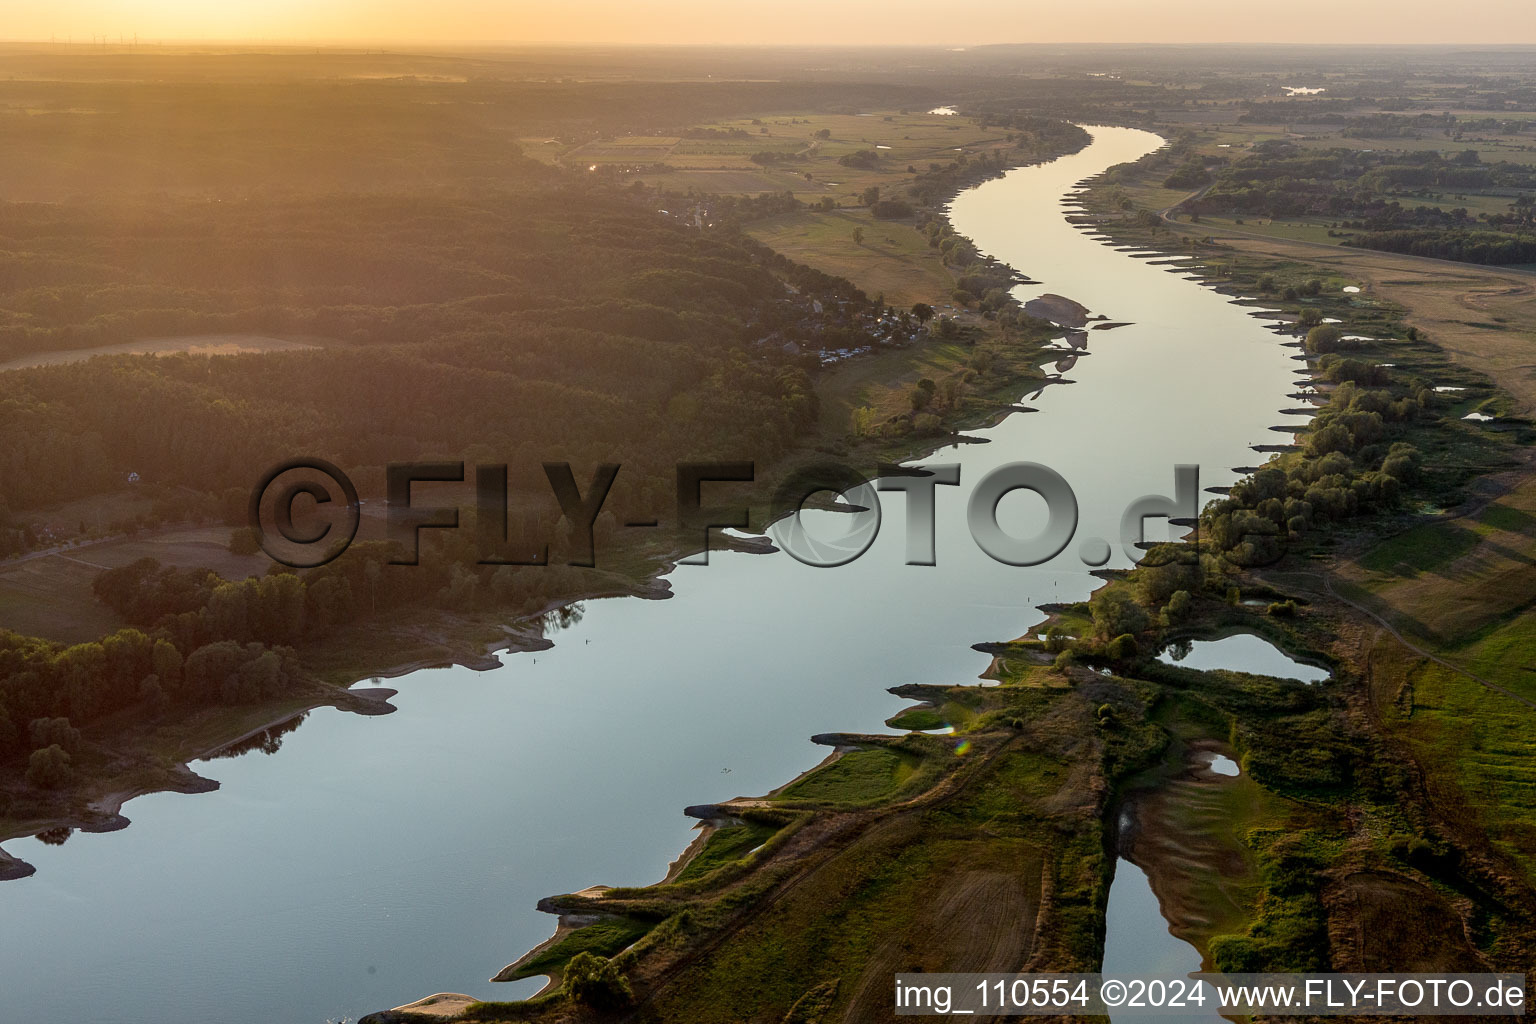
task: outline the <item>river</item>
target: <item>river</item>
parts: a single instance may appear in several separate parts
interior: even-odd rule
[[[1085,598],[1095,586],[1073,544],[1045,567],[1008,568],[979,553],[964,527],[965,496],[990,467],[1021,459],[1048,464],[1074,485],[1082,516],[1077,538],[1115,537],[1122,508],[1142,494],[1172,494],[1174,463],[1199,463],[1204,487],[1231,483],[1251,444],[1271,442],[1293,380],[1290,354],[1248,310],[1172,271],[1109,248],[1065,222],[1061,199],[1079,180],[1158,147],[1157,136],[1127,128],[1097,128],[1083,152],[983,183],[955,199],[952,222],[982,249],[1042,280],[1019,293],[1058,292],[1128,327],[1087,333],[1088,352],[1069,372],[1075,382],[1025,399],[1039,414],[1013,414],[974,443],[942,451],[925,461],[961,463],[961,486],[938,488],[937,567],[903,565],[904,508],[888,494],[881,536],[860,560],[838,569],[810,569],[781,554],[712,553],[709,566],[677,568],[671,601],[592,601],[549,651],[508,657],[499,671],[425,670],[396,681],[399,713],[371,719],[320,708],[269,757],[258,752],[193,766],[223,784],[214,794],[143,796],[124,808],[132,827],[110,835],[75,835],[60,846],[19,839],[6,847],[36,865],[35,876],[0,886],[0,984],[11,1020],[111,1020],[120,1024],[309,1024],[344,1020],[444,989],[501,1000],[532,994],[537,981],[494,986],[485,979],[551,933],[555,920],[533,910],[538,898],[599,883],[626,885],[657,881],[691,837],[682,806],[766,792],[822,759],[811,733],[873,730],[905,704],[884,691],[899,682],[973,682],[989,661],[971,643],[1015,637],[1039,619],[1038,604]],[[1023,536],[1040,530],[1044,505],[1024,491],[1002,502],[1002,524]],[[809,514],[813,530],[839,529],[848,516]]]

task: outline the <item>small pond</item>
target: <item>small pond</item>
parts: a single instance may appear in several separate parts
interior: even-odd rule
[[[1241,773],[1240,768],[1236,761],[1230,757],[1213,751],[1205,751],[1197,755],[1197,760],[1204,764],[1207,770],[1214,774],[1229,777],[1238,777]]]
[[[1275,677],[1297,679],[1310,684],[1327,680],[1331,674],[1325,669],[1295,660],[1266,640],[1254,634],[1238,633],[1215,640],[1197,640],[1173,645],[1158,654],[1158,659],[1167,664],[1202,670],[1228,670]]]

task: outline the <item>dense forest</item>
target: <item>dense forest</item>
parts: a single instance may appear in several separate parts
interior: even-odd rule
[[[877,305],[845,280],[794,264],[729,226],[708,232],[658,211],[650,193],[525,158],[518,135],[531,121],[559,121],[576,136],[638,109],[666,124],[763,101],[794,88],[735,86],[719,90],[580,88],[494,84],[450,90],[401,84],[92,85],[7,82],[0,179],[0,360],[158,338],[228,334],[301,339],[310,347],[233,355],[113,355],[3,372],[0,407],[0,556],[48,545],[30,526],[69,501],[134,492],[156,499],[148,519],[106,524],[109,531],[180,521],[244,524],[250,489],[271,464],[300,455],[328,458],[377,495],[385,464],[430,458],[507,465],[514,499],[508,542],[550,542],[550,567],[478,566],[475,530],[432,537],[422,566],[390,565],[400,552],[366,539],[325,568],[228,581],[208,570],[175,568],[147,559],[99,575],[94,595],[126,628],[72,647],[0,630],[0,760],[14,759],[37,787],[59,787],[103,756],[89,741],[146,715],[262,701],[314,687],[294,651],[348,623],[421,601],[443,609],[534,614],[592,588],[580,571],[563,564],[569,542],[540,463],[569,461],[581,481],[601,462],[623,467],[597,525],[599,543],[611,539],[617,522],[672,512],[678,461],[778,459],[817,418],[815,336],[866,320]],[[820,89],[818,103],[867,101],[869,90]],[[510,93],[548,95],[547,106],[502,105]]]
[[[251,484],[266,465],[301,452],[320,453],[344,466],[375,465],[484,445],[506,459],[572,459],[653,465],[720,452],[770,459],[816,413],[803,363],[754,340],[800,314],[769,252],[747,239],[704,235],[594,188],[553,185],[498,199],[368,198],[216,205],[128,224],[104,222],[84,209],[42,207],[10,212],[9,243],[34,253],[10,279],[10,352],[91,345],[132,338],[222,331],[318,337],[316,349],[223,357],[112,357],[10,373],[0,412],[0,463],[12,512],[118,487],[130,471],[143,481],[214,493]]]

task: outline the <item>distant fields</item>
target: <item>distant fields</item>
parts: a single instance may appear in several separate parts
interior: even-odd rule
[[[1536,144],[1530,136],[1489,136],[1481,134],[1459,138],[1438,135],[1419,138],[1362,138],[1344,134],[1334,126],[1311,125],[1209,124],[1192,124],[1194,151],[1208,160],[1241,160],[1257,143],[1281,139],[1308,150],[1351,149],[1366,152],[1434,152],[1453,153],[1474,149],[1484,162],[1536,163]],[[1283,218],[1203,214],[1198,223],[1282,239],[1337,246],[1358,233],[1323,215]],[[1400,189],[1387,197],[1407,209],[1425,206],[1447,210],[1466,209],[1474,220],[1484,214],[1494,215],[1507,213],[1518,194],[1509,191],[1438,188]],[[1193,190],[1170,190],[1162,187],[1159,174],[1127,180],[1120,185],[1139,207],[1161,211],[1187,198]],[[1175,212],[1178,219],[1187,221],[1188,215]]]
[[[662,136],[619,136],[595,140],[551,154],[556,147],[543,140],[524,140],[525,149],[534,157],[576,168],[611,168],[662,188],[736,194],[787,191],[812,200],[826,194],[856,197],[865,187],[887,181],[892,173],[905,174],[908,165],[924,171],[929,163],[952,161],[960,151],[974,152],[1006,144],[1007,131],[982,127],[972,119],[919,113],[881,112],[868,114],[779,114],[714,122],[699,127],[721,133],[710,137]],[[846,167],[837,159],[862,150],[880,153],[880,167],[872,169]],[[755,154],[775,154],[781,160],[765,165],[752,161]]]

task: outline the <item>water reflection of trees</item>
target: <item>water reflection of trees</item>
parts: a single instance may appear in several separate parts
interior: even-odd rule
[[[297,729],[308,716],[308,712],[301,712],[293,717],[219,749],[205,756],[205,760],[237,757],[255,751],[270,755],[275,753],[280,749],[283,737]]]
[[[35,837],[40,841],[51,846],[62,846],[75,831],[72,827],[62,826],[38,832]]]
[[[543,627],[546,634],[554,633],[573,627],[581,622],[585,611],[583,603],[578,602],[546,613],[543,617]]]

